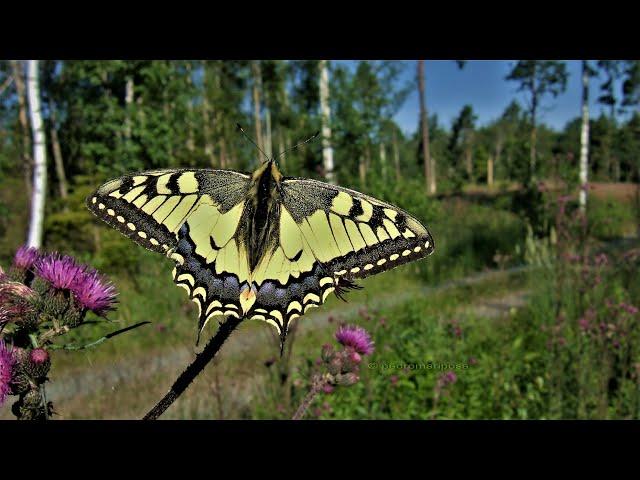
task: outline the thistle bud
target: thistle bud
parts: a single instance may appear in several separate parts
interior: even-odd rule
[[[361,362],[361,356],[358,352],[354,351],[350,351],[348,355],[348,359],[352,362],[357,365],[358,364]]]
[[[74,328],[81,324],[85,316],[86,311],[83,308],[77,301],[71,301],[68,308],[62,317],[62,324],[71,327],[69,328]]]
[[[327,362],[331,361],[332,357],[333,357],[334,351],[333,347],[329,344],[328,343],[323,345],[321,352],[321,357],[323,361]]]
[[[47,293],[50,289],[50,285],[47,281],[40,277],[35,277],[31,285],[31,288],[40,295],[43,296],[47,294]]]
[[[353,373],[347,373],[345,374],[341,374],[336,376],[336,382],[338,385],[345,386],[349,386],[354,384],[358,382],[359,381],[359,377],[357,374]]]
[[[10,395],[19,395],[23,393],[28,391],[32,386],[31,382],[29,378],[22,370],[23,369],[18,368],[14,374],[10,386]]]
[[[44,312],[49,315],[55,318],[59,318],[70,308],[70,298],[67,292],[59,290],[51,290],[44,298]]]
[[[333,386],[329,384],[325,384],[322,388],[323,393],[327,394],[331,394],[334,390],[334,388]]]
[[[35,379],[40,379],[46,376],[50,368],[50,357],[47,351],[41,348],[35,348],[29,354],[28,359],[24,364],[25,370],[28,375]]]
[[[336,375],[340,373],[342,369],[343,363],[341,359],[337,356],[336,356],[329,362],[328,369],[329,373],[332,375]]]

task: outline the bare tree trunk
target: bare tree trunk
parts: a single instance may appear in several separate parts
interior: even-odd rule
[[[189,97],[187,104],[188,113],[187,122],[187,136],[186,147],[188,152],[192,154],[195,150],[195,138],[193,124],[193,99]],[[192,68],[191,64],[189,61],[186,62],[187,78],[188,89],[191,93],[193,84],[192,79]]]
[[[465,161],[466,171],[469,182],[471,182],[473,178],[473,162],[472,153],[470,145],[467,145],[467,146],[465,150]]]
[[[580,211],[584,214],[586,212],[587,196],[588,168],[589,129],[589,109],[588,105],[589,91],[589,77],[587,61],[583,59],[582,64],[582,122],[580,142],[581,143],[580,154],[580,158],[579,177],[580,181],[579,204]]]
[[[252,89],[254,109],[254,119],[256,135],[256,142],[259,148],[264,151],[264,142],[262,136],[261,111],[261,92],[262,86],[261,71],[259,61],[255,61],[251,63],[253,78],[253,85]]]
[[[365,146],[364,165],[365,181],[369,171],[371,167],[371,159],[372,161],[370,145],[367,143]]]
[[[66,199],[68,195],[68,189],[66,176],[64,168],[64,164],[59,141],[57,127],[57,116],[55,107],[52,103],[50,106],[50,114],[51,124],[50,133],[54,160],[57,178],[58,178],[59,191],[61,198]]]
[[[169,100],[167,91],[165,90],[163,93],[163,113],[165,120],[166,124],[171,125],[171,112],[174,107],[173,103]],[[175,157],[173,138],[171,134],[166,134],[164,139],[166,151],[170,159],[174,159]]]
[[[271,117],[270,108],[267,106],[265,109],[265,126],[266,130],[265,135],[265,152],[270,159],[273,156],[272,137],[272,132]],[[265,98],[268,99],[268,96],[265,92]]]
[[[425,184],[428,194],[436,194],[436,185],[434,177],[433,179],[432,162],[430,155],[429,135],[428,116],[426,105],[425,84],[424,60],[418,60],[417,68],[418,70],[418,85],[420,104],[420,115],[422,131],[422,140],[424,163]]]
[[[286,155],[284,153],[286,146],[284,142],[284,140],[282,132],[282,127],[277,130],[278,151],[282,154],[279,160],[279,162],[284,169],[286,167],[286,163],[285,159]]]
[[[126,78],[125,91],[125,138],[127,142],[130,142],[132,134],[132,128],[131,113],[134,97],[134,84],[132,75]]]
[[[490,189],[493,185],[494,181],[494,162],[493,157],[489,154],[487,161],[487,185]]]
[[[401,176],[400,163],[400,155],[397,136],[395,129],[392,134],[392,142],[394,162],[396,181],[400,181]]]
[[[227,168],[227,153],[226,144],[225,140],[223,136],[221,136],[219,141],[220,145],[220,168],[224,169]]]
[[[228,145],[228,162],[229,168],[233,168],[238,165],[238,160],[237,151],[235,147],[234,142],[230,141]]]
[[[362,187],[364,188],[366,184],[366,170],[365,161],[363,155],[360,155],[359,160],[359,175],[361,186]]]
[[[33,185],[30,220],[27,244],[30,247],[40,248],[42,244],[43,227],[47,178],[45,139],[41,114],[41,107],[38,68],[40,63],[36,60],[28,60],[27,91],[33,140],[33,156],[34,160]]]
[[[22,141],[22,160],[27,197],[31,197],[31,187],[32,175],[31,171],[32,161],[30,150],[30,134],[27,117],[27,111],[24,78],[24,71],[19,61],[12,60],[11,63],[18,99],[18,115],[20,126]]]
[[[503,146],[503,138],[500,132],[498,135],[496,142],[495,149],[495,153],[493,163],[493,170],[495,171],[500,163]],[[494,172],[494,176],[495,178],[495,174]]]
[[[322,129],[322,147],[323,165],[325,173],[325,177],[329,183],[335,183],[334,168],[333,149],[331,143],[330,107],[329,77],[327,60],[320,60],[319,65],[320,72],[319,89],[321,117]]]
[[[384,142],[380,142],[379,147],[379,152],[381,168],[381,174],[382,178],[386,180],[387,174],[387,170],[386,149]]]
[[[202,108],[203,124],[204,146],[205,155],[206,155],[212,168],[216,168],[216,162],[212,140],[212,133],[211,108],[206,87],[207,83],[206,79],[207,77],[207,72],[206,63],[203,62],[204,77],[203,80],[203,101]]]
[[[537,126],[536,122],[537,118],[537,107],[538,101],[535,82],[536,78],[535,67],[534,63],[532,78],[531,79],[533,87],[532,90],[531,117],[532,125],[530,151],[529,180],[535,179],[536,175],[535,173],[536,169],[536,157],[537,153],[536,149],[537,137]]]

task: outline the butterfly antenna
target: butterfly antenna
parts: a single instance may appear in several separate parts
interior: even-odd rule
[[[270,160],[269,156],[263,151],[251,137],[247,134],[239,123],[236,123],[237,128],[258,150],[258,151],[262,153],[268,162]]]
[[[276,158],[278,158],[287,153],[294,150],[300,146],[310,142],[318,137],[321,131],[317,131],[314,135],[307,139],[289,148],[279,154]]]

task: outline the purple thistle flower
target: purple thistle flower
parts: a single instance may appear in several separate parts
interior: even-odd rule
[[[51,284],[54,288],[70,290],[81,305],[86,309],[101,315],[112,309],[116,301],[116,291],[114,286],[91,267],[80,264],[72,257],[56,253],[40,258],[36,264],[36,273]]]
[[[36,274],[48,282],[56,289],[69,289],[76,279],[84,273],[87,267],[79,264],[72,257],[65,255],[61,255],[58,253],[52,253],[39,259],[35,265]]]
[[[369,335],[364,328],[356,326],[351,326],[347,325],[339,328],[334,336],[338,342],[346,347],[350,347],[361,355],[369,355],[373,353],[374,349],[374,343]]]
[[[92,311],[98,315],[103,315],[114,308],[117,293],[113,285],[96,271],[87,267],[86,270],[76,277],[70,286],[71,291],[84,308]]]
[[[0,406],[4,404],[6,398],[10,391],[10,385],[13,375],[13,369],[16,362],[15,356],[12,348],[6,346],[3,340],[0,339]]]
[[[13,263],[15,267],[25,270],[32,269],[40,257],[40,252],[36,248],[32,247],[22,246],[16,252]]]

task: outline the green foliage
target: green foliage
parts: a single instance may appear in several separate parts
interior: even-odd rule
[[[429,261],[420,264],[422,275],[425,279],[436,282],[460,276],[489,267],[496,267],[496,255],[510,257],[510,261],[515,261],[516,246],[523,241],[525,234],[525,224],[515,214],[461,201],[453,201],[443,206],[430,223],[430,228],[435,240],[438,254],[431,257]]]
[[[622,237],[634,235],[638,226],[637,207],[632,204],[612,198],[601,199],[597,197],[591,196],[589,200],[589,207],[587,211],[589,225],[591,234],[598,239],[614,239]]]

